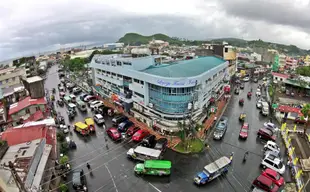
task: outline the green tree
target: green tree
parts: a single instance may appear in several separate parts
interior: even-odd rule
[[[59,185],[59,190],[62,192],[68,192],[69,190],[68,186],[67,185],[62,183],[62,184]]]
[[[59,142],[63,142],[65,140],[65,136],[64,133],[60,132],[58,132],[57,135],[57,139]]]
[[[65,165],[69,160],[69,157],[66,155],[65,155],[61,157],[59,162],[60,162],[61,165]]]
[[[60,146],[60,153],[65,154],[67,154],[69,150],[69,146],[67,142],[62,142]]]
[[[184,147],[186,146],[186,136],[185,125],[186,127],[185,123],[181,122],[178,122],[179,133],[178,131],[179,135],[179,136],[181,140],[181,142]]]
[[[304,135],[306,135],[306,133],[310,120],[309,121],[310,113],[310,105],[309,103],[304,106],[303,107],[301,110],[301,111],[303,115],[307,120],[307,121],[304,126]]]

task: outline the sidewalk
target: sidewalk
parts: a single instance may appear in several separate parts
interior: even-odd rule
[[[204,129],[200,130],[199,134],[198,132],[198,137],[201,138],[203,138],[205,136],[205,132],[211,128],[213,126],[214,122],[214,118],[217,117],[219,118],[222,113],[225,106],[228,100],[227,101],[224,99],[220,99],[218,102],[217,106],[218,108],[216,113],[211,115],[204,123]]]

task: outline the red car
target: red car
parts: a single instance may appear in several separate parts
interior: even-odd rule
[[[274,131],[269,130],[271,129],[266,128],[262,128],[257,132],[257,136],[260,138],[269,141],[267,140],[276,141],[276,137],[273,132]]]
[[[268,168],[262,172],[262,176],[263,175],[268,178],[272,180],[274,184],[275,182],[275,184],[280,187],[281,186],[285,184],[285,181],[283,177],[278,173],[275,170]]]
[[[247,139],[248,135],[249,125],[248,123],[243,123],[243,124],[240,130],[239,137],[239,138],[243,139]]]
[[[141,130],[139,130],[132,136],[132,140],[136,142],[140,142],[142,141],[144,137],[148,136],[150,133],[148,131],[140,129]]]
[[[106,131],[108,135],[112,140],[116,141],[121,139],[121,135],[119,131],[116,129],[118,128],[112,127],[106,130]]]
[[[130,127],[129,127],[126,132],[126,136],[129,137],[133,136],[134,134],[135,133],[140,130],[140,128],[134,125]]]
[[[275,183],[274,184],[272,180],[267,177],[263,175],[258,176],[253,182],[252,185],[258,188],[262,189],[267,192],[276,192],[280,189],[279,188]]]

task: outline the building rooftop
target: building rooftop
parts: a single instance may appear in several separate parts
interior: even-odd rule
[[[206,56],[208,57],[203,57],[195,59],[179,61],[177,63],[173,64],[163,64],[159,66],[152,66],[146,69],[141,71],[142,72],[148,73],[153,75],[167,77],[190,77],[199,75],[216,67],[225,62],[225,60],[212,56]]]
[[[6,131],[2,132],[1,139],[7,141],[7,142],[9,146],[16,145],[22,143],[28,142],[33,140],[38,139],[46,138],[46,143],[49,144],[53,145],[57,142],[55,141],[56,135],[56,131],[54,127],[48,127],[45,125],[32,125],[34,126],[15,128],[8,128]]]
[[[29,106],[34,105],[43,105],[47,103],[44,97],[37,99],[33,99],[29,96],[22,100],[11,105],[10,106],[9,113],[7,114],[11,115]]]
[[[36,76],[28,78],[25,80],[29,83],[33,83],[38,81],[42,81],[43,79],[42,78],[38,76]]]

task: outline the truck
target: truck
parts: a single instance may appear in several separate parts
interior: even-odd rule
[[[269,104],[266,102],[262,102],[262,107],[261,111],[262,115],[268,116],[269,114]]]
[[[162,152],[159,150],[149,148],[141,146],[139,146],[135,148],[130,148],[127,153],[127,157],[132,159],[141,161],[150,160],[155,160],[162,159]]]
[[[232,160],[226,156],[224,156],[209,164],[204,167],[203,171],[197,173],[197,174],[194,178],[194,182],[198,185],[206,184],[206,183],[211,181],[220,176],[228,172],[228,168],[231,163]]]

